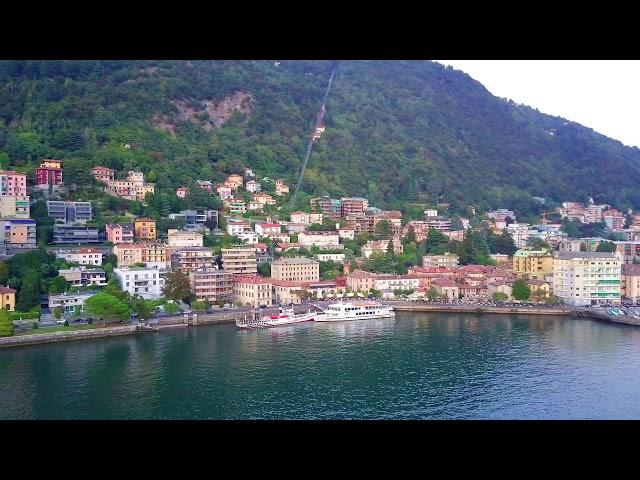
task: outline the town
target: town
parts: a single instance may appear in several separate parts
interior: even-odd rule
[[[449,204],[426,205],[419,220],[398,210],[380,210],[361,197],[313,197],[304,210],[286,212],[290,189],[284,179],[258,178],[250,168],[228,175],[222,184],[203,179],[176,189],[174,200],[162,202],[155,219],[140,210],[155,193],[154,183],[145,181],[145,172],[131,171],[118,180],[116,170],[95,165],[90,172],[104,199],[81,199],[82,187],[66,180],[62,160],[43,159],[29,185],[26,173],[0,171],[0,210],[2,233],[0,270],[1,316],[34,329],[51,325],[81,323],[93,320],[147,320],[154,315],[237,307],[260,308],[353,297],[449,303],[522,303],[526,304],[618,307],[623,301],[634,304],[640,300],[640,214],[618,211],[605,204],[569,202],[541,215],[538,223],[519,223],[515,212],[506,208],[481,213],[469,205],[467,218],[449,213]],[[196,197],[213,208],[178,208]],[[601,226],[600,236],[587,236],[594,226]]]

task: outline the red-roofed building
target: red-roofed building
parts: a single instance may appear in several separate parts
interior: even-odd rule
[[[188,193],[189,193],[189,189],[186,187],[181,187],[176,190],[176,196],[179,198],[185,198]]]
[[[8,287],[0,286],[0,306],[8,311],[15,311],[15,298],[16,290]]]
[[[256,233],[257,233],[262,237],[273,235],[279,235],[281,232],[281,225],[276,223],[256,223],[254,228]]]
[[[94,178],[99,182],[107,184],[111,181],[115,181],[115,171],[107,167],[100,166],[92,167],[91,173]]]
[[[234,275],[232,280],[233,284],[233,292],[234,304],[250,306],[257,308],[263,305],[272,305],[272,280],[258,275]]]

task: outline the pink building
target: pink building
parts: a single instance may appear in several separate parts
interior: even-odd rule
[[[26,179],[26,175],[18,173],[14,171],[0,171],[0,196],[27,196]]]
[[[107,236],[107,240],[115,244],[124,243],[130,243],[134,241],[134,225],[130,223],[123,223],[119,224],[106,224],[105,229]]]
[[[92,167],[91,173],[98,182],[109,184],[108,183],[115,180],[115,173],[112,169],[105,167],[100,166]]]
[[[178,198],[185,198],[189,191],[190,190],[186,187],[181,187],[176,190],[176,194]]]

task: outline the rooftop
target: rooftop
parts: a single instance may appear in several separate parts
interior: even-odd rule
[[[569,260],[578,258],[591,259],[595,259],[599,258],[617,260],[618,258],[614,253],[608,252],[561,252],[556,255],[556,259],[565,260]]]
[[[292,258],[281,258],[273,262],[272,265],[291,264],[320,264],[316,261],[305,257],[296,257]]]
[[[8,287],[0,286],[0,294],[3,294],[16,293],[16,290],[13,289]]]
[[[232,279],[234,283],[238,283],[261,284],[271,284],[272,282],[271,277],[262,277],[258,275],[234,275]]]

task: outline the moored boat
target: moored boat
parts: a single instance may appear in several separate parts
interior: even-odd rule
[[[310,309],[307,313],[295,314],[294,310],[290,308],[285,310],[284,313],[281,308],[279,313],[275,315],[267,315],[257,318],[249,319],[245,318],[236,320],[236,325],[240,328],[266,328],[312,321],[324,315],[323,312],[312,312]]]
[[[314,321],[327,322],[353,320],[375,319],[395,317],[395,313],[392,306],[383,304],[379,302],[370,302],[361,301],[357,302],[342,302],[329,305],[324,311],[324,315],[318,317]]]

